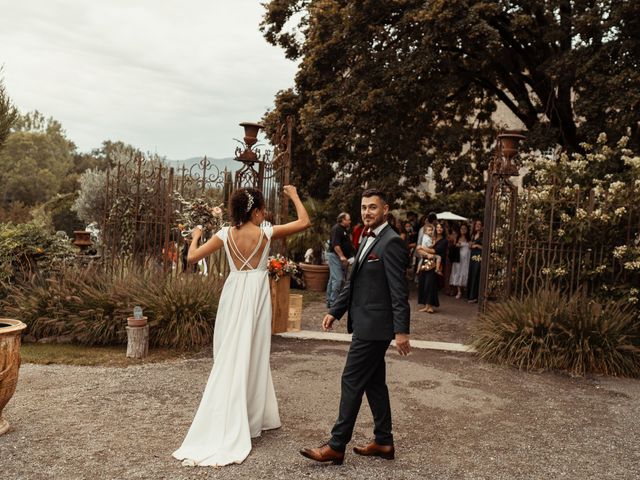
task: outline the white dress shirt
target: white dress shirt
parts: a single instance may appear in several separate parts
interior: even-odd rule
[[[375,239],[381,232],[387,225],[386,221],[373,230],[373,232],[376,236],[376,237],[368,236],[366,237],[366,241],[362,250],[359,258],[359,262],[361,262],[366,252],[368,251]]]

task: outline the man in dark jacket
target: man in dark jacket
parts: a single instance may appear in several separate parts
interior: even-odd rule
[[[362,193],[361,211],[365,232],[357,253],[350,278],[341,291],[335,303],[323,320],[323,330],[331,330],[334,321],[348,313],[348,333],[354,333],[342,377],[339,413],[328,443],[318,448],[305,448],[300,452],[303,456],[321,462],[343,463],[346,446],[350,441],[362,398],[365,392],[374,418],[374,439],[367,447],[354,447],[354,452],[361,455],[393,459],[395,452],[393,441],[390,403],[386,380],[385,354],[391,341],[395,339],[398,352],[402,355],[410,353],[408,288],[405,276],[407,261],[407,251],[403,241],[387,224],[386,218],[389,208],[383,192],[371,189]]]

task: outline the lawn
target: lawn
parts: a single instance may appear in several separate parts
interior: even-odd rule
[[[145,363],[153,363],[171,360],[189,358],[199,358],[208,354],[210,349],[206,348],[193,352],[168,349],[150,349],[148,357],[142,359],[126,358],[126,346],[102,347],[90,347],[74,345],[48,344],[40,344],[28,343],[21,346],[22,363],[47,364],[62,364],[92,366],[106,366],[123,367]]]

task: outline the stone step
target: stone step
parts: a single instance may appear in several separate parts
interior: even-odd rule
[[[338,333],[334,332],[321,332],[315,331],[304,330],[296,332],[283,332],[276,335],[286,338],[290,338],[312,340],[323,340],[345,342],[351,342],[351,334]],[[412,348],[423,349],[428,349],[442,351],[449,351],[469,353],[475,353],[475,349],[471,346],[458,343],[454,343],[430,341],[410,339]],[[392,341],[392,345],[395,346],[395,341]]]

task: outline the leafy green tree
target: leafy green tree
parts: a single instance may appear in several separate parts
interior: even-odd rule
[[[0,155],[0,203],[7,204],[18,200],[26,205],[34,205],[46,201],[59,191],[62,182],[71,167],[76,147],[67,137],[60,123],[51,118],[47,119],[37,111],[23,115],[19,115]]]
[[[382,186],[400,196],[420,183],[431,166],[440,192],[483,188],[483,173],[490,157],[489,148],[497,131],[491,117],[500,101],[527,127],[529,147],[545,149],[558,143],[569,151],[581,151],[580,143],[602,130],[617,138],[631,125],[630,145],[640,143],[638,124],[640,105],[640,40],[640,3],[615,0],[559,0],[544,2],[537,0],[396,0],[273,0],[266,4],[262,30],[268,42],[283,47],[288,58],[300,61],[295,83],[300,137],[314,157],[317,166],[332,165],[335,173],[332,197],[347,198],[369,183]]]
[[[302,105],[300,96],[291,89],[277,92],[275,99],[275,108],[265,114],[262,120],[267,134],[271,138],[275,137],[278,127],[286,124],[287,117],[292,117],[293,121],[292,132],[292,160],[291,183],[298,186],[302,195],[324,200],[329,194],[327,186],[333,177],[332,167],[328,163],[318,164],[308,145],[304,140],[303,134],[298,118],[298,113]]]
[[[17,118],[17,110],[12,104],[6,93],[3,83],[0,80],[0,150],[10,133],[11,128]]]

